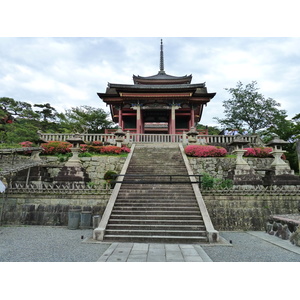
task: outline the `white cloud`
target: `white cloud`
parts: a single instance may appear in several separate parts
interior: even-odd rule
[[[0,97],[11,97],[17,100],[33,103],[48,103],[60,110],[74,106],[87,105],[108,109],[98,96],[96,92],[104,92],[107,86],[107,82],[132,84],[132,75],[150,76],[155,74],[159,71],[160,38],[94,38],[0,38]],[[163,38],[164,46],[165,71],[169,74],[178,76],[193,74],[193,83],[206,82],[208,92],[216,92],[217,96],[204,108],[202,123],[209,125],[215,123],[212,117],[222,117],[223,111],[222,102],[230,96],[223,88],[235,87],[238,80],[246,84],[256,80],[261,93],[276,100],[282,104],[282,109],[286,109],[291,117],[300,111],[300,105],[298,99],[298,85],[300,81],[300,38],[173,38]]]

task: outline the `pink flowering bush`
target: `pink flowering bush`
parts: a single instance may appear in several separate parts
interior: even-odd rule
[[[244,148],[244,150],[247,150],[244,154],[245,157],[257,157],[262,158],[267,157],[271,157],[273,156],[269,153],[272,152],[272,148],[270,147],[256,147],[254,148]]]
[[[273,157],[272,153],[271,155],[270,153],[274,150],[270,147],[257,147],[253,148],[244,148],[244,150],[247,150],[244,154],[245,157],[256,157],[260,158]],[[280,157],[285,160],[286,160],[286,156],[284,154]]]
[[[29,141],[25,141],[20,143],[19,143],[23,148],[26,147],[32,147],[33,143]]]
[[[72,144],[68,142],[54,141],[50,141],[46,143],[44,143],[40,146],[43,148],[43,154],[49,155],[62,154],[68,153],[72,150],[69,149],[72,147]]]
[[[82,154],[83,153],[87,153],[87,152],[91,153],[104,154],[120,154],[121,152],[125,153],[129,153],[130,152],[130,148],[123,146],[124,147],[111,146],[113,145],[105,146],[101,146],[91,145],[81,144],[80,146]]]
[[[125,146],[121,147],[121,152],[128,153],[130,153],[130,148],[129,148]]]
[[[186,155],[196,157],[222,157],[226,156],[227,152],[227,151],[225,148],[221,147],[205,145],[188,145],[185,149],[185,151]]]

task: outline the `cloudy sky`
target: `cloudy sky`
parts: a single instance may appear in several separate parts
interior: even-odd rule
[[[48,38],[0,37],[0,97],[9,97],[34,104],[48,102],[58,110],[62,111],[71,107],[85,105],[107,109],[104,103],[97,97],[97,92],[104,92],[108,82],[132,84],[132,75],[150,76],[156,74],[159,69],[160,37],[142,38],[103,38],[99,37],[91,38],[84,37],[78,38]],[[291,117],[300,112],[300,105],[298,87],[300,80],[300,38],[248,38],[186,37],[163,37],[165,71],[171,75],[180,76],[193,74],[193,83],[205,82],[209,92],[218,93],[205,108],[201,123],[208,125],[216,124],[212,117],[223,117],[223,101],[230,97],[225,88],[235,87],[237,82],[249,83],[256,80],[261,93],[278,101]]]
[[[216,96],[205,108],[201,123],[207,125],[218,125],[212,117],[223,117],[223,102],[230,96],[225,88],[235,87],[238,80],[245,84],[256,80],[262,94],[281,103],[281,109],[286,110],[290,118],[300,111],[300,103],[298,99],[298,85],[300,81],[300,38],[296,36],[280,37],[293,31],[282,31],[285,23],[295,28],[293,15],[297,12],[289,8],[288,19],[283,19],[286,7],[278,6],[275,11],[277,1],[272,1],[272,12],[273,20],[269,21],[263,11],[255,6],[256,0],[251,1],[252,6],[247,7],[247,13],[224,12],[231,2],[238,3],[230,0],[226,5],[220,1],[216,10],[215,1],[204,8],[206,12],[199,17],[200,10],[190,8],[194,6],[184,6],[179,8],[180,18],[175,19],[173,14],[159,15],[156,10],[142,7],[142,15],[131,10],[125,14],[123,9],[131,3],[137,1],[117,2],[119,10],[110,5],[93,10],[89,9],[88,14],[82,13],[81,7],[70,10],[70,6],[66,6],[64,11],[52,5],[40,7],[41,1],[19,2],[19,11],[15,11],[15,0],[11,0],[7,12],[0,21],[0,38],[0,97],[9,97],[34,104],[49,103],[59,111],[77,106],[86,105],[108,109],[97,95],[97,92],[104,92],[108,82],[132,84],[132,75],[151,76],[159,71],[159,61],[160,39],[163,38],[165,71],[171,75],[180,76],[193,74],[193,83],[205,82],[209,92],[217,92]],[[47,12],[47,14],[33,12],[29,15],[23,12],[31,2],[35,4],[35,9],[39,8]],[[229,29],[229,34],[224,36],[223,28]],[[246,26],[242,26],[242,19],[246,19]],[[255,31],[254,23],[260,25]],[[103,13],[114,10],[114,14]],[[8,13],[13,14],[13,22]],[[86,0],[89,4],[96,1]],[[271,6],[266,6],[269,13]],[[78,16],[85,17],[78,21]],[[254,32],[251,36],[249,27]],[[6,26],[17,23],[17,26]],[[269,28],[275,29],[275,34]],[[191,37],[184,37],[187,33]],[[47,22],[42,22],[43,17]]]

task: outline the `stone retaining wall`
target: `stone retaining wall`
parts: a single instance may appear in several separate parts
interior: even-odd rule
[[[102,179],[107,170],[111,170],[120,173],[122,169],[124,162],[125,164],[126,157],[116,156],[94,156],[92,157],[81,157],[82,166],[85,170],[91,180],[91,182],[97,185],[101,184],[105,185],[105,180]],[[59,163],[55,157],[47,158],[47,165],[49,165],[48,171],[51,177],[57,176],[59,172],[64,165],[64,163]]]
[[[277,214],[289,214],[298,212],[298,204],[300,200],[300,193],[288,193],[272,192],[260,194],[251,193],[247,195],[247,192],[233,193],[227,193],[224,191],[215,192],[203,191],[202,194],[210,216],[215,229],[220,231],[233,230],[264,230],[267,222],[270,215]]]
[[[102,216],[110,196],[112,190],[104,190],[96,194],[39,194],[27,194],[23,193],[15,194],[8,194],[5,203],[4,212],[2,216],[2,224],[29,225],[39,225],[62,226],[68,226],[68,211],[72,208],[79,208],[83,211],[91,211],[92,215],[98,215]],[[3,199],[1,196],[0,205],[2,206]]]
[[[220,179],[228,177],[228,171],[235,167],[236,158],[218,157],[188,157],[191,166],[194,174],[200,174],[207,173],[212,176]],[[246,158],[244,156],[244,160],[248,163],[250,167],[262,169],[269,168],[271,164],[274,160],[274,158],[254,158],[250,157]],[[259,171],[259,174],[264,175],[264,171]]]

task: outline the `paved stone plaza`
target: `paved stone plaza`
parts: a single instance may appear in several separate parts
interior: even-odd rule
[[[132,243],[105,243],[92,240],[92,229],[76,230],[70,230],[65,227],[33,226],[4,226],[0,228],[0,262],[300,262],[300,248],[293,245],[288,241],[282,240],[274,236],[269,235],[264,232],[220,232],[223,241],[219,245],[199,244],[178,244]]]

